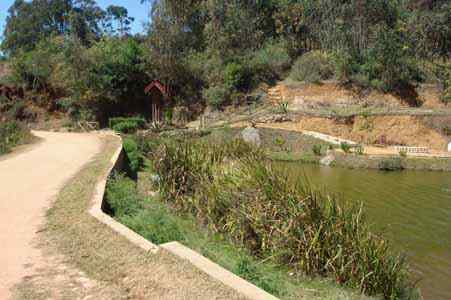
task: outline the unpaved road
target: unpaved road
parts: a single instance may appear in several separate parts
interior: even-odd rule
[[[24,277],[30,274],[31,270],[39,267],[41,252],[33,246],[32,243],[40,226],[44,221],[45,212],[63,184],[73,176],[96,154],[100,151],[101,143],[98,135],[89,134],[35,132],[33,133],[43,140],[29,150],[0,159],[0,299],[7,299],[11,296],[10,289]]]

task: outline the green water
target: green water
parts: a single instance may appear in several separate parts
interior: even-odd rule
[[[303,165],[296,163],[281,163],[292,178],[307,175],[311,182],[350,200],[362,202],[369,220],[374,224],[372,229],[384,232],[384,236],[391,240],[395,249],[408,255],[410,265],[416,278],[421,278],[419,286],[425,299],[451,299],[451,173],[431,172],[385,172],[370,170],[356,170],[322,167],[315,165]]]

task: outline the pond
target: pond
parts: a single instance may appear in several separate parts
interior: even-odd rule
[[[386,172],[371,170],[357,170],[323,167],[316,165],[301,165],[297,163],[280,163],[287,170],[292,178],[306,175],[312,183],[329,191],[338,194],[343,198],[363,203],[368,218],[373,225],[373,231],[383,232],[385,237],[391,240],[395,249],[404,253],[408,256],[410,265],[414,273],[415,278],[421,278],[419,286],[425,299],[451,299],[451,173],[441,172],[415,172],[411,171],[395,172]]]

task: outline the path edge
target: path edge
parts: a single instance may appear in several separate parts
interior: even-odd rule
[[[111,173],[115,170],[121,170],[124,160],[124,153],[122,139],[119,135],[111,134],[119,143],[112,156],[105,172],[96,183],[95,190],[92,199],[92,206],[89,210],[90,214],[99,221],[112,229],[135,245],[148,252],[156,254],[162,248],[179,258],[188,261],[197,268],[216,280],[222,283],[250,299],[255,300],[278,300],[278,298],[270,294],[249,282],[227,270],[186,246],[178,242],[171,242],[157,246],[106,214],[103,210],[105,206],[104,197],[107,181]]]

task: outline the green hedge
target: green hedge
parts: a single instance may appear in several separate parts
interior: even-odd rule
[[[145,119],[141,117],[117,117],[115,118],[110,118],[109,121],[109,127],[114,130],[123,133],[132,133],[136,131],[138,129],[144,128],[146,123]]]

